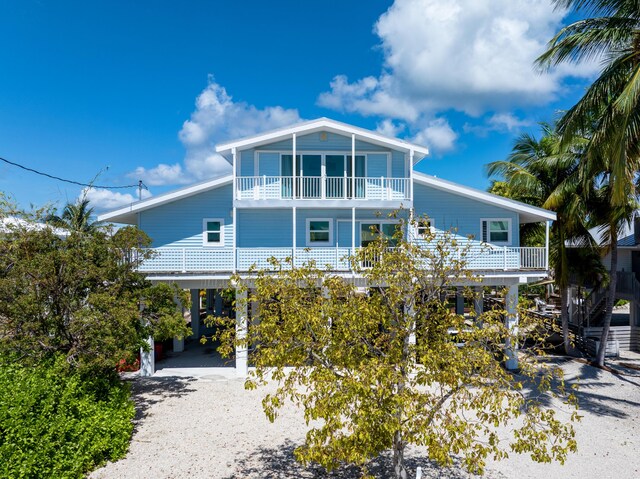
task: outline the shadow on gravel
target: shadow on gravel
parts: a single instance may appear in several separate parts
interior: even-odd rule
[[[134,420],[134,434],[137,430],[137,426],[140,421],[145,418],[150,407],[168,397],[180,397],[196,390],[189,386],[196,380],[195,378],[175,377],[160,377],[156,378],[150,377],[135,377],[127,380],[131,387],[132,399],[135,405],[136,413]]]
[[[583,363],[577,369],[575,377],[565,377],[565,387],[567,391],[571,391],[572,386],[576,386],[574,393],[578,399],[579,413],[586,412],[596,415],[613,417],[622,419],[630,417],[628,413],[623,409],[625,406],[635,408],[640,407],[640,403],[620,397],[614,397],[603,392],[615,385],[616,381],[622,381],[638,387],[638,383],[632,379]],[[537,382],[525,381],[525,393],[528,399],[537,399],[544,407],[558,407],[558,403],[554,401],[550,393],[541,395],[537,389]],[[573,360],[563,357],[549,357],[545,362],[561,367],[572,364]],[[554,381],[553,388],[557,393],[558,382]],[[568,406],[567,411],[572,410]]]
[[[236,479],[241,477],[249,479],[357,479],[361,477],[361,470],[354,466],[344,466],[330,472],[316,464],[305,466],[301,465],[295,460],[293,452],[296,446],[290,440],[277,447],[261,448],[241,459],[236,462],[236,471],[223,479]],[[422,467],[423,473],[423,478],[436,477],[443,479],[467,479],[471,476],[458,467],[448,468],[442,468],[435,465],[426,459],[408,457],[406,463],[410,477],[414,477],[418,466]],[[391,454],[384,454],[368,464],[368,473],[377,478],[393,478],[393,472]],[[499,473],[487,471],[483,477],[491,479],[501,479],[506,477]]]

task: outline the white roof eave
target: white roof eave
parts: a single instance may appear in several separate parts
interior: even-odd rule
[[[242,150],[260,146],[285,139],[294,134],[309,134],[320,131],[327,131],[340,134],[354,134],[360,139],[385,147],[407,151],[414,151],[414,165],[430,153],[426,147],[395,138],[391,138],[372,131],[350,125],[326,118],[316,120],[300,123],[292,126],[271,131],[230,142],[222,143],[216,146],[216,152],[222,154],[234,150],[232,149]]]
[[[227,175],[220,177],[166,193],[133,203],[127,206],[103,213],[98,216],[98,221],[113,222],[127,224],[137,224],[136,213],[177,200],[184,198],[232,183],[232,175]]]

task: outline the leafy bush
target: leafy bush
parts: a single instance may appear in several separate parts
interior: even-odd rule
[[[116,377],[84,377],[77,373],[70,373],[65,360],[61,357],[57,362],[28,367],[11,364],[0,365],[0,477],[23,478],[77,478],[106,461],[121,458],[126,453],[133,426],[134,408],[127,385],[120,383]]]

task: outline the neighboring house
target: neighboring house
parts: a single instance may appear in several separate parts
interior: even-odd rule
[[[517,304],[518,286],[548,276],[548,248],[520,247],[519,226],[524,223],[546,222],[547,228],[556,215],[551,212],[414,171],[414,166],[428,155],[427,148],[325,118],[217,145],[216,149],[232,166],[232,174],[144,200],[99,216],[99,220],[137,225],[152,238],[157,255],[140,268],[154,281],[173,281],[192,292],[194,308],[192,326],[197,337],[200,331],[198,308],[199,291],[226,288],[231,274],[247,272],[251,266],[268,267],[267,259],[292,257],[295,265],[312,258],[349,278],[353,277],[345,257],[371,240],[371,227],[375,226],[383,234],[392,235],[395,221],[386,214],[401,209],[406,218],[412,210],[416,216],[428,215],[430,224],[420,226],[444,230],[454,228],[460,237],[475,244],[488,243],[490,248],[470,259],[469,266],[482,280],[479,285],[509,287],[507,302],[510,309]],[[240,374],[246,374],[246,351],[237,351],[236,366]],[[412,238],[419,240],[420,228],[411,232]],[[457,307],[459,311],[464,307],[459,296]],[[240,317],[247,317],[247,311],[239,311]]]
[[[623,230],[619,232],[616,293],[615,300],[625,300],[629,302],[627,306],[614,311],[608,341],[607,354],[616,355],[619,350],[640,351],[640,215],[637,214],[632,223],[623,225]],[[595,350],[595,342],[600,340],[606,300],[608,292],[607,288],[595,288],[590,284],[580,284],[578,278],[572,276],[568,302],[570,323],[578,337],[585,340],[585,347],[592,352]],[[601,228],[592,228],[589,232],[597,244],[606,246]],[[608,272],[610,268],[610,254],[608,253],[602,257],[602,262]]]
[[[8,216],[6,217],[0,218],[0,233],[8,233],[20,229],[33,231],[37,231],[45,229],[49,229],[57,236],[61,238],[67,238],[69,235],[69,231],[63,228],[55,227],[45,223],[36,222],[13,216]]]

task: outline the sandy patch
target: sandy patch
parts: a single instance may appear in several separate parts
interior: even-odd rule
[[[328,475],[319,467],[302,468],[293,460],[292,450],[303,441],[306,428],[301,411],[285,406],[275,423],[270,423],[262,413],[261,398],[272,386],[256,391],[246,391],[240,379],[226,379],[221,376],[207,376],[199,378],[175,378],[171,377],[139,378],[131,381],[138,406],[136,428],[127,458],[93,472],[90,478],[224,478],[357,478],[357,469],[347,468]],[[567,382],[580,382],[579,397],[583,419],[576,427],[579,452],[569,457],[565,465],[533,463],[527,456],[514,455],[505,461],[489,464],[486,476],[492,478],[544,479],[640,478],[640,375],[616,375],[573,361],[564,364]],[[413,472],[419,464],[431,477],[450,478],[471,477],[458,469],[439,470],[430,465],[416,448],[408,453],[409,466]],[[380,478],[391,477],[389,457],[384,457],[372,464],[372,471]]]

